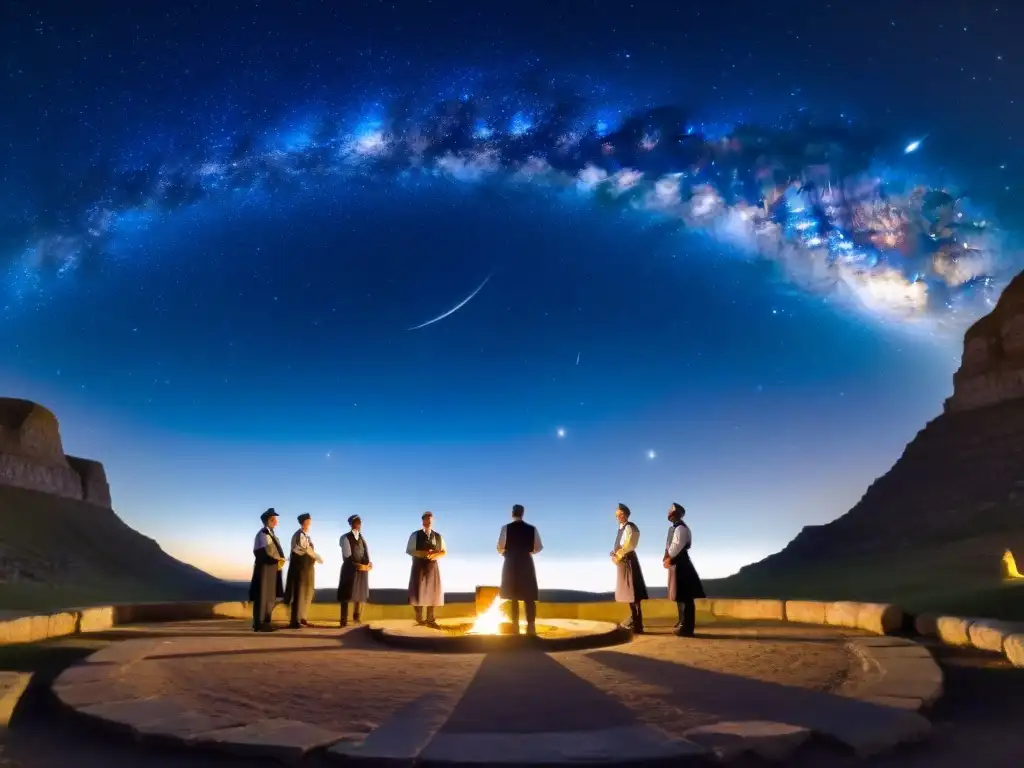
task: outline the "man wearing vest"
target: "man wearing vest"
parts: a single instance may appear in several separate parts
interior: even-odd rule
[[[442,536],[432,528],[433,513],[428,511],[421,516],[422,527],[411,535],[407,543],[407,554],[412,557],[412,563],[409,584],[409,603],[413,606],[417,624],[436,628],[434,609],[444,604],[444,594],[442,586],[438,561],[446,555],[446,547]],[[424,608],[426,608],[426,616],[424,619]]]
[[[616,517],[619,527],[611,555],[612,561],[617,569],[615,601],[628,603],[630,608],[630,617],[623,626],[637,634],[644,634],[642,608],[641,601],[648,599],[648,593],[636,550],[640,539],[639,529],[630,519],[631,512],[627,505],[619,503],[616,510]]]
[[[340,627],[346,627],[348,623],[348,603],[353,603],[352,618],[354,624],[360,624],[362,603],[367,602],[369,597],[368,576],[372,566],[366,542],[361,533],[361,519],[357,514],[347,518],[351,531],[342,536],[339,543],[342,551],[342,562],[337,593],[337,599],[340,604]]]
[[[688,553],[692,542],[692,533],[683,520],[686,511],[681,505],[673,503],[668,513],[668,519],[671,525],[667,537],[663,565],[668,572],[668,599],[676,602],[679,619],[675,629],[675,635],[682,637],[693,637],[695,632],[695,600],[706,596],[700,579],[691,561]]]
[[[253,544],[254,566],[248,595],[253,607],[253,630],[259,632],[273,632],[272,614],[278,598],[283,597],[284,592],[281,572],[286,562],[281,544],[274,532],[278,519],[276,511],[271,507],[261,515],[262,527],[256,536]]]
[[[542,550],[543,546],[537,529],[523,520],[525,512],[523,505],[515,504],[512,509],[512,521],[501,528],[496,550],[504,557],[499,597],[510,601],[510,619],[515,632],[519,634],[519,601],[524,601],[527,629],[527,634],[536,634],[536,602],[538,598],[538,586],[533,556]]]
[[[291,605],[291,619],[289,627],[295,629],[311,626],[308,620],[308,611],[315,595],[315,565],[323,562],[322,558],[315,551],[313,542],[309,535],[311,524],[311,514],[305,513],[297,517],[300,528],[292,537],[290,548],[290,561],[285,588],[285,603]]]

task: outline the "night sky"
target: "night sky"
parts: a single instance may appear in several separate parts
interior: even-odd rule
[[[59,415],[66,451],[105,462],[118,514],[173,554],[223,577],[246,578],[259,512],[274,505],[289,535],[300,512],[313,514],[320,587],[336,581],[343,520],[358,511],[375,561],[373,587],[405,586],[405,540],[428,508],[450,549],[442,570],[448,590],[497,582],[500,564],[493,545],[513,503],[522,503],[545,537],[538,565],[542,586],[610,590],[615,503],[628,503],[643,533],[641,555],[656,584],[670,502],[687,506],[698,570],[716,578],[782,547],[803,525],[827,522],[846,511],[940,407],[959,359],[962,333],[1021,266],[1019,192],[1024,130],[1023,6],[1008,2],[723,2],[679,3],[554,0],[497,5],[475,2],[6,3],[0,13],[0,393],[39,401]],[[755,176],[811,119],[875,137],[871,158],[845,186],[840,162],[808,162],[818,190],[793,185],[769,217],[754,215],[765,187]],[[941,217],[912,191],[918,183],[956,198],[954,236],[928,240],[888,221]],[[720,148],[740,123],[769,133],[756,162],[738,161]],[[857,219],[832,190],[870,188],[874,214]]]

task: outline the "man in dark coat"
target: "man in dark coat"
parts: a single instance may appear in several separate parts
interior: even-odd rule
[[[273,632],[272,613],[277,601],[284,593],[281,572],[285,564],[284,551],[274,532],[278,519],[274,509],[270,508],[261,515],[262,528],[256,535],[253,546],[254,566],[249,591],[249,598],[253,607],[253,631],[262,632]]]
[[[636,551],[639,541],[640,533],[638,527],[630,521],[630,510],[625,504],[617,504],[616,516],[619,526],[611,556],[617,570],[615,601],[628,603],[630,608],[630,618],[624,623],[625,627],[632,630],[636,635],[644,632],[641,601],[648,599],[648,593]]]
[[[678,617],[675,634],[682,637],[693,637],[695,632],[695,600],[706,596],[700,579],[691,561],[688,553],[692,542],[692,533],[683,520],[686,511],[681,505],[673,503],[668,513],[668,519],[671,525],[667,537],[663,565],[668,571],[668,599],[677,603]]]
[[[369,600],[368,574],[372,567],[367,544],[361,533],[361,518],[357,515],[352,515],[347,519],[351,530],[342,536],[339,543],[342,551],[342,563],[337,594],[337,599],[340,604],[340,627],[346,627],[348,622],[348,603],[353,603],[352,620],[354,624],[360,624],[361,604]]]
[[[511,601],[510,610],[510,619],[515,632],[519,634],[519,600],[524,602],[528,634],[535,634],[536,604],[538,597],[538,586],[533,555],[540,552],[543,548],[538,530],[523,520],[525,512],[523,505],[515,504],[512,509],[512,521],[501,528],[496,550],[504,557],[499,595],[502,599]]]
[[[434,609],[444,604],[444,594],[442,586],[438,561],[446,555],[446,547],[442,536],[432,528],[433,514],[428,511],[421,516],[422,528],[411,534],[407,544],[407,552],[412,558],[409,586],[409,603],[413,606],[417,624],[436,628]],[[424,619],[424,608],[426,608],[426,616]]]
[[[289,566],[285,589],[285,602],[290,604],[291,610],[290,628],[295,629],[311,626],[307,619],[309,607],[315,596],[315,565],[324,561],[315,551],[313,543],[308,533],[311,526],[311,517],[307,512],[297,517],[300,527],[292,537],[290,545]]]

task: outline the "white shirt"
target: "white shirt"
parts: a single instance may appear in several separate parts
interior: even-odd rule
[[[639,531],[636,526],[625,523],[620,523],[619,529],[623,531],[619,549],[617,550],[616,554],[622,557],[631,552],[635,551],[639,543]]]
[[[497,545],[497,552],[504,554],[506,548],[507,530],[507,524],[501,528]],[[538,528],[534,527],[534,542],[532,552],[534,554],[539,553],[543,548]]]
[[[416,550],[416,542],[419,531],[415,531],[410,537],[407,543],[407,554],[413,557]],[[432,533],[436,540],[440,552],[446,552],[446,546],[442,536],[438,533],[432,531],[422,531],[428,534]]]
[[[316,553],[311,538],[304,531],[300,529],[293,535],[292,542],[292,553],[298,555],[305,555],[311,557],[318,563],[322,562],[322,558]]]
[[[692,535],[688,527],[684,525],[673,526],[671,537],[671,541],[668,550],[668,556],[672,558],[676,557],[692,540]]]
[[[348,534],[346,534],[341,536],[340,540],[340,544],[342,551],[342,557],[346,559],[350,558],[352,554],[351,549],[351,545],[348,538]],[[361,532],[353,530],[349,532],[358,540],[361,538]]]

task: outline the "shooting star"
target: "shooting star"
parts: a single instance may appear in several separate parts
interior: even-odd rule
[[[577,357],[576,362],[576,366],[578,366],[580,361],[580,353],[579,351]]]
[[[493,273],[488,275],[482,283],[465,299],[451,309],[440,315],[419,325],[406,329],[410,331],[421,329],[438,322],[448,317],[456,312],[464,306],[478,294],[491,278]]]

